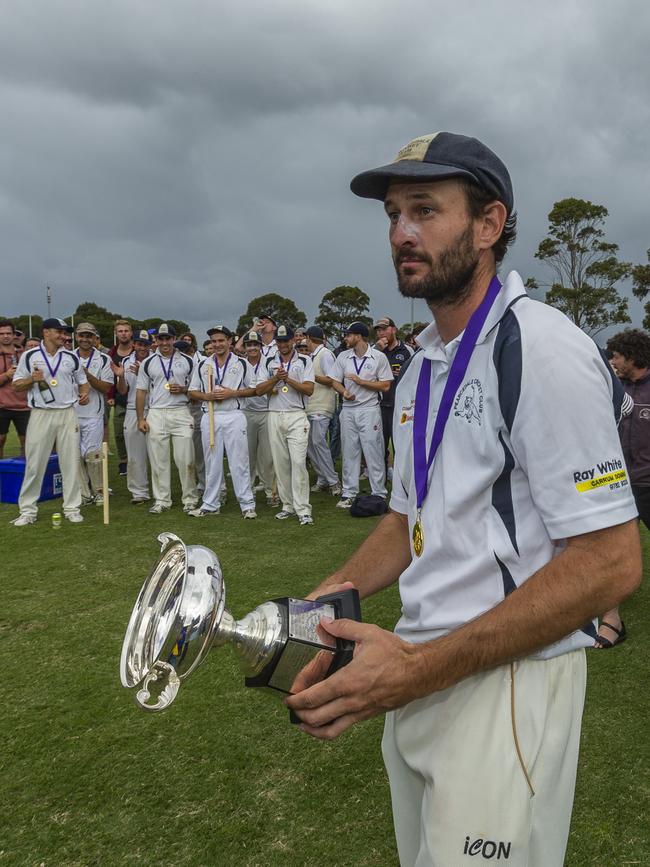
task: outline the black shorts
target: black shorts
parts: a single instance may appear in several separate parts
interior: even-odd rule
[[[19,436],[25,436],[30,414],[30,410],[19,411],[0,408],[0,435],[6,435],[8,432],[12,420]]]

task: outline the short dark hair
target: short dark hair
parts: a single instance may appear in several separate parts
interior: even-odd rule
[[[4,319],[5,320],[0,320],[0,328],[4,328],[9,327],[11,328],[13,333],[15,334],[16,333],[16,329],[14,325],[10,320]]]
[[[457,178],[458,182],[465,192],[469,213],[472,218],[477,218],[482,215],[486,206],[498,199],[491,193],[468,178]],[[496,264],[500,263],[506,255],[508,248],[516,241],[517,227],[517,215],[515,210],[507,215],[502,234],[492,248],[495,258]]]
[[[650,335],[645,331],[638,329],[632,329],[628,328],[608,339],[607,344],[607,349],[612,353],[616,352],[632,362],[637,368],[641,369],[650,367]]]

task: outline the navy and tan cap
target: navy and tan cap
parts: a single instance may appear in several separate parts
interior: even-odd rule
[[[509,213],[513,211],[514,199],[511,178],[505,165],[497,155],[478,139],[448,132],[437,132],[415,138],[403,147],[390,164],[363,172],[354,177],[350,185],[352,192],[361,197],[385,200],[390,181],[417,182],[435,181],[458,177],[465,177],[473,181],[505,205]]]
[[[249,343],[257,343],[261,344],[262,342],[257,331],[251,330],[244,334],[242,341],[244,344]]]
[[[226,337],[231,338],[232,336],[232,331],[222,324],[218,324],[207,330],[207,335],[211,337],[213,334],[220,333],[225,335]]]
[[[150,346],[151,342],[151,336],[148,330],[142,329],[137,331],[133,337],[133,342],[145,343]]]
[[[69,333],[74,333],[74,328],[62,319],[58,318],[49,318],[44,320],[42,324],[42,329],[52,329],[63,330]]]
[[[346,328],[344,333],[349,334],[357,334],[363,337],[369,337],[369,330],[368,326],[364,323],[359,321],[355,321],[350,324]]]
[[[287,341],[293,339],[294,335],[293,329],[289,326],[284,325],[280,325],[277,329],[276,336],[276,341]]]
[[[161,323],[156,330],[156,336],[171,337],[176,337],[176,332],[173,326],[166,323]]]

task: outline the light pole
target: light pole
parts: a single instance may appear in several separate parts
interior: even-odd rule
[[[48,319],[51,318],[51,290],[50,286],[47,286],[46,289],[47,304],[48,314]]]

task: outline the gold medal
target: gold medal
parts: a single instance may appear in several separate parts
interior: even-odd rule
[[[284,393],[288,393],[289,389],[286,385],[282,387],[281,391]]]
[[[53,379],[50,380],[50,385],[53,386],[57,386],[57,380],[53,378]]]
[[[414,553],[415,553],[417,557],[420,557],[423,551],[424,541],[424,536],[420,516],[420,511],[418,511],[417,518],[413,528],[412,537]]]
[[[164,387],[166,390],[170,390],[170,383],[168,382],[166,383],[165,383]]]

